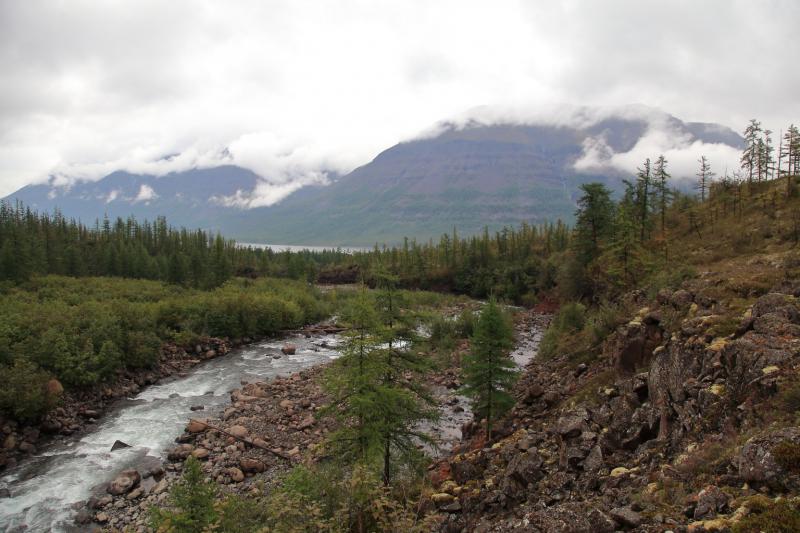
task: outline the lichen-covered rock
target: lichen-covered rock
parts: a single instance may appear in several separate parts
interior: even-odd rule
[[[705,519],[714,517],[718,513],[724,512],[727,508],[730,497],[715,485],[709,485],[700,491],[697,496],[697,500],[693,515],[695,520]]]
[[[751,483],[762,483],[775,488],[800,487],[800,480],[798,474],[788,470],[781,464],[775,452],[778,446],[787,444],[800,447],[800,427],[790,427],[770,432],[764,435],[751,438],[744,445],[735,459],[735,463],[738,467],[739,476],[744,480]]]

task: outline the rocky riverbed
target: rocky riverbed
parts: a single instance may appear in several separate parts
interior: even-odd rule
[[[137,472],[123,473],[112,485],[127,487],[128,492],[114,496],[104,495],[89,501],[89,507],[81,512],[80,519],[118,528],[126,526],[135,531],[147,531],[147,508],[165,504],[169,488],[180,476],[183,461],[191,455],[203,461],[203,470],[227,493],[252,494],[262,490],[293,465],[311,457],[328,433],[335,429],[334,421],[316,416],[327,400],[318,380],[326,365],[321,365],[269,381],[242,382],[240,386],[230,392],[230,403],[219,416],[207,418],[198,415],[189,420],[175,446],[169,450],[166,461],[155,477],[158,481],[139,481],[139,487],[127,484],[127,477],[136,478]],[[459,366],[460,358],[468,349],[468,343],[462,343],[453,353],[452,365],[429,374],[427,380],[440,406],[440,419],[421,428],[431,436],[436,445],[425,450],[435,457],[441,457],[462,445],[462,437],[471,435],[476,427],[467,399],[458,392],[461,382]],[[525,313],[516,325],[517,345],[513,357],[519,362],[533,360],[541,334],[549,320],[548,316]]]
[[[176,365],[172,376],[142,390],[129,388],[117,402],[105,401],[108,406],[101,418],[89,417],[69,435],[63,434],[46,446],[40,446],[16,466],[7,468],[0,480],[0,529],[7,531],[86,531],[90,525],[71,526],[76,516],[81,523],[97,518],[110,524],[120,508],[127,508],[126,502],[140,503],[141,498],[159,494],[166,488],[171,467],[160,465],[191,416],[206,417],[222,412],[229,404],[231,390],[241,385],[241,381],[254,382],[265,381],[277,376],[288,376],[301,369],[325,363],[338,356],[335,335],[318,331],[307,335],[299,333],[282,340],[263,341],[234,350],[225,357],[207,356],[211,348],[202,353],[210,359],[202,362],[199,357],[185,357],[194,361]],[[130,468],[136,470],[136,474],[128,473],[129,483],[121,480],[116,495],[106,493],[108,482]],[[110,451],[117,439],[131,446]],[[294,345],[293,353],[284,354],[281,350],[286,343]],[[124,393],[116,391],[118,397]]]
[[[79,435],[92,429],[108,407],[120,399],[133,396],[146,387],[167,378],[183,375],[192,368],[210,359],[225,355],[234,347],[254,341],[250,338],[231,340],[208,337],[200,340],[193,346],[183,347],[168,343],[163,346],[157,363],[154,368],[138,371],[124,371],[113,382],[87,390],[65,392],[61,384],[53,378],[48,384],[48,393],[61,396],[59,406],[46,416],[39,425],[31,426],[20,426],[16,421],[0,419],[0,470],[11,470],[21,461],[54,442],[67,441],[74,435]]]

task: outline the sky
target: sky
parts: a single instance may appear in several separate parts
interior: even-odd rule
[[[244,206],[269,205],[305,184],[326,181],[326,172],[348,172],[398,142],[424,134],[441,121],[477,113],[487,120],[558,121],[575,105],[614,109],[636,103],[661,109],[684,120],[717,122],[741,131],[749,118],[757,118],[775,132],[800,119],[800,70],[793,66],[800,54],[800,41],[792,31],[800,17],[800,3],[795,0],[539,1],[402,0],[398,1],[212,0],[0,0],[0,197],[53,176],[62,185],[77,179],[98,179],[115,170],[157,174],[229,163],[249,168],[264,178],[258,189],[238,203]],[[692,146],[656,129],[630,154],[613,154],[606,163],[621,166],[637,163],[641,154],[665,151],[687,169],[702,148],[727,165],[736,155],[720,146]],[[593,158],[588,146],[584,164]]]

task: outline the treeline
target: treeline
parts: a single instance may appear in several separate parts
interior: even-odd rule
[[[45,381],[55,376],[67,389],[83,388],[111,379],[120,371],[150,367],[158,361],[162,345],[167,341],[191,347],[204,336],[237,338],[273,335],[284,329],[292,329],[327,316],[331,311],[330,297],[324,297],[305,283],[271,279],[231,281],[212,291],[195,290],[153,281],[96,278],[82,279],[46,275],[3,291],[0,301],[0,411],[17,420],[32,422],[40,418],[53,403],[46,393]]]
[[[653,164],[648,157],[638,169],[634,180],[626,182],[622,197],[615,201],[610,190],[600,183],[583,184],[570,245],[559,257],[560,265],[556,283],[558,296],[564,305],[544,339],[540,353],[544,356],[568,353],[578,357],[590,354],[619,322],[631,316],[632,309],[626,309],[623,296],[635,290],[652,297],[662,288],[674,289],[693,274],[694,257],[690,251],[699,251],[718,260],[752,252],[763,252],[768,243],[780,244],[800,243],[800,212],[797,201],[800,154],[800,139],[796,127],[790,126],[780,143],[776,157],[769,130],[762,130],[758,120],[751,120],[744,132],[745,145],[740,158],[740,168],[718,178],[706,156],[699,157],[695,185],[698,195],[686,194],[672,188],[667,159],[660,155]]]
[[[0,279],[21,282],[35,275],[55,274],[75,277],[92,276],[110,276],[157,280],[199,288],[217,287],[232,277],[278,276],[313,281],[321,267],[333,263],[343,263],[347,254],[341,250],[293,252],[239,246],[234,242],[201,230],[176,229],[169,226],[165,218],[140,222],[133,218],[97,221],[91,228],[78,221],[66,218],[58,212],[51,214],[35,212],[19,203],[0,202]]]
[[[406,239],[402,246],[387,248],[375,247],[374,251],[355,254],[351,259],[358,262],[368,283],[375,284],[368,273],[385,269],[397,276],[402,287],[454,292],[480,298],[492,296],[515,303],[532,304],[539,292],[553,288],[558,265],[551,259],[558,253],[567,249],[571,239],[571,229],[560,221],[536,226],[523,223],[519,228],[507,228],[490,234],[488,230],[479,235],[460,237],[454,229],[452,235],[444,234],[439,241],[422,244]]]

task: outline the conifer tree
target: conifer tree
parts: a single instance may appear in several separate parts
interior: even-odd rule
[[[217,485],[204,479],[200,461],[190,455],[184,464],[184,470],[181,480],[170,490],[169,501],[172,509],[167,510],[156,508],[151,508],[151,525],[155,530],[179,533],[195,533],[207,530],[216,520],[218,516],[214,506]]]
[[[710,183],[715,175],[708,160],[704,154],[698,161],[700,164],[699,172],[695,175],[698,177],[698,182],[695,188],[699,190],[701,195],[701,202],[705,202],[706,198],[706,193],[709,189]]]
[[[590,183],[579,186],[583,193],[578,202],[578,208],[576,212],[575,243],[580,260],[585,265],[601,254],[601,243],[611,235],[613,228],[614,204],[611,199],[611,191],[601,183]]]
[[[747,173],[748,184],[752,183],[754,175],[758,171],[759,147],[759,143],[761,131],[761,123],[755,119],[751,119],[743,134],[745,145],[740,161],[742,170]]]
[[[473,411],[478,417],[486,420],[485,428],[487,440],[491,440],[491,432],[494,421],[514,404],[509,392],[517,377],[514,361],[510,357],[509,352],[513,344],[513,334],[511,326],[494,299],[490,299],[482,311],[476,325],[471,341],[471,351],[464,361],[465,393],[473,398]]]
[[[646,158],[642,168],[637,168],[636,195],[636,200],[639,212],[638,221],[640,232],[640,242],[644,242],[647,234],[650,221],[650,212],[652,208],[650,201],[652,179],[650,158]]]
[[[672,176],[667,172],[667,161],[662,153],[657,160],[654,169],[654,182],[653,186],[656,205],[660,216],[661,232],[664,233],[666,228],[666,212],[672,197],[672,193],[669,188],[668,181]]]
[[[404,313],[401,295],[397,288],[398,278],[380,267],[373,275],[376,282],[378,315],[381,322],[380,334],[382,343],[378,353],[380,358],[381,376],[376,391],[377,400],[381,407],[380,436],[382,443],[383,475],[384,484],[389,485],[392,478],[392,457],[396,452],[401,458],[412,459],[416,453],[416,442],[429,440],[427,436],[416,429],[419,423],[436,417],[435,401],[424,385],[420,375],[431,369],[430,360],[418,352],[413,345],[416,341],[415,325],[408,313]]]
[[[342,423],[342,428],[333,434],[330,442],[339,457],[346,462],[368,462],[370,455],[380,444],[380,411],[376,399],[376,388],[382,377],[377,351],[382,341],[376,333],[379,322],[373,303],[366,291],[362,289],[343,312],[343,318],[351,328],[343,334],[344,340],[340,350],[341,356],[326,374],[324,385],[331,398],[331,402],[325,412],[334,416]]]

